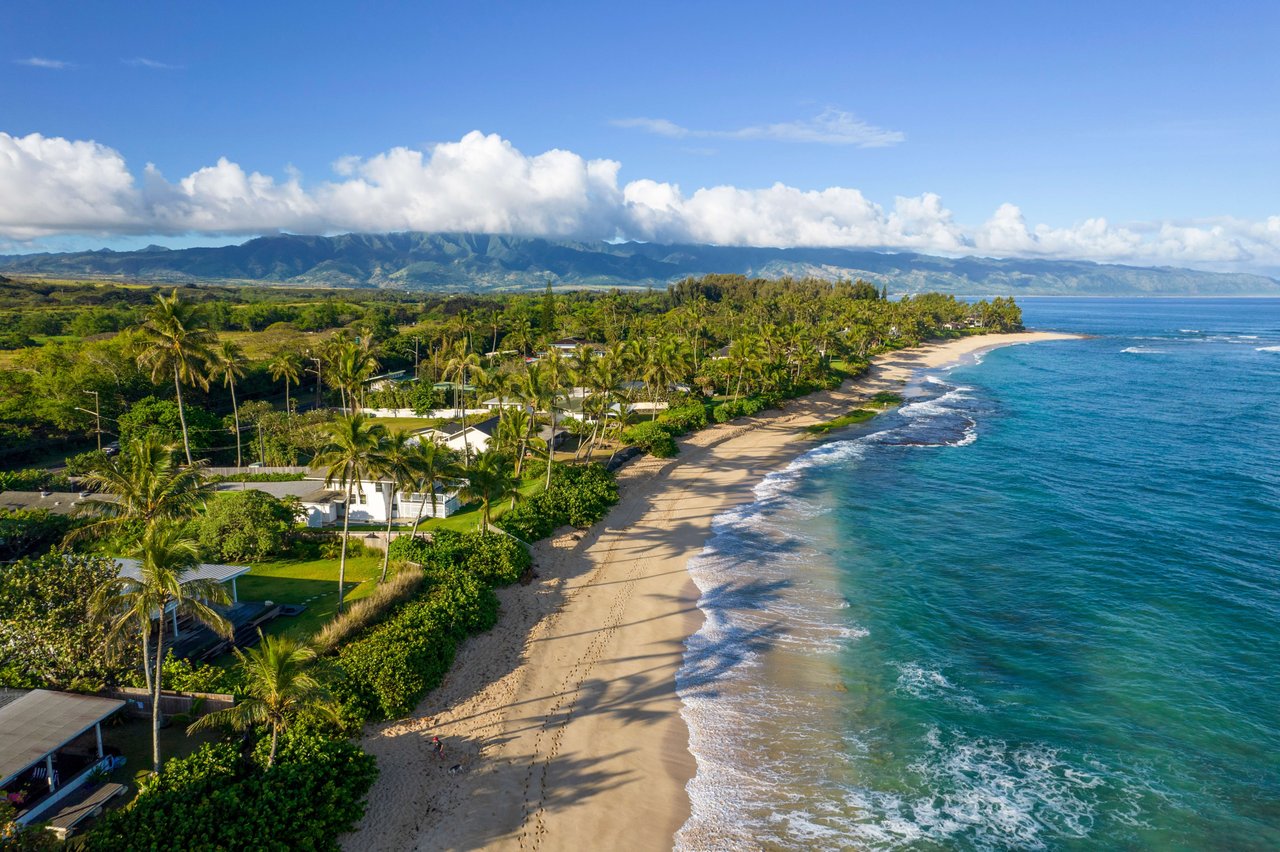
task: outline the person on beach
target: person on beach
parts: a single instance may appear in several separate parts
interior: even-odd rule
[[[444,745],[438,736],[432,736],[432,749],[439,759],[444,759]]]

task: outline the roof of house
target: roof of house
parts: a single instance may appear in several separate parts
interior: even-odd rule
[[[56,514],[70,515],[80,506],[87,502],[101,501],[106,502],[114,502],[116,498],[112,495],[102,494],[95,494],[90,497],[82,496],[82,492],[71,492],[59,491],[51,492],[29,491],[2,491],[0,495],[0,509],[11,510],[34,509],[44,509]]]
[[[0,707],[0,786],[6,784],[16,776],[37,763],[48,754],[67,744],[125,705],[121,700],[36,689]]]
[[[250,572],[249,566],[241,566],[206,563],[201,563],[193,570],[183,575],[184,582],[191,579],[212,580],[218,582],[224,582]],[[141,580],[141,562],[136,559],[116,557],[115,561],[119,567],[119,575],[135,580]]]
[[[461,435],[465,428],[462,421],[452,421],[440,425],[435,431],[442,435],[445,440],[451,440]],[[469,428],[491,437],[495,432],[501,417],[495,415],[477,423],[468,424]]]

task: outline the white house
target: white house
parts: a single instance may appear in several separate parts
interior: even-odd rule
[[[485,451],[495,436],[500,419],[496,415],[481,422],[464,426],[459,422],[444,424],[441,428],[424,430],[416,434],[420,439],[431,440],[443,445],[458,453],[465,453],[469,451],[472,456]]]
[[[458,490],[436,490],[434,511],[430,492],[399,492],[394,490],[389,482],[362,481],[353,487],[349,504],[350,520],[359,523],[387,523],[389,511],[393,522],[412,523],[421,509],[421,518],[447,517],[462,508]],[[341,506],[336,519],[341,521]]]

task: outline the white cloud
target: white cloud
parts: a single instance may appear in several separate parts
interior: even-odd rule
[[[766,188],[706,187],[686,193],[676,184],[648,179],[619,183],[620,163],[608,159],[590,160],[562,149],[529,156],[498,135],[475,133],[421,150],[400,147],[371,157],[346,156],[335,161],[329,181],[306,186],[297,171],[287,168],[283,181],[224,159],[171,182],[149,163],[135,176],[119,152],[95,142],[32,135],[17,137],[0,132],[0,240],[24,242],[67,235],[249,235],[279,231],[320,233],[410,230],[480,232],[591,239],[625,238],[667,242],[703,242],[727,245],[841,247],[998,256],[1090,259],[1105,262],[1184,265],[1223,269],[1259,269],[1280,267],[1280,214],[1260,221],[1234,220],[1114,224],[1099,216],[1068,226],[1029,224],[1018,206],[1002,204],[987,221],[972,226],[959,223],[936,194],[897,198],[884,208],[849,186],[808,191],[778,183]]]
[[[76,68],[75,64],[68,61],[33,56],[29,58],[14,60],[15,64],[38,68],[58,70],[66,70]]]
[[[133,67],[137,67],[155,70],[180,70],[183,66],[171,64],[148,58],[142,57],[135,57],[135,58],[120,60],[125,64]]]
[[[750,126],[728,130],[690,129],[664,118],[629,118],[616,120],[611,123],[619,127],[640,129],[650,133],[675,138],[769,139],[784,141],[867,147],[883,147],[903,142],[906,136],[901,132],[878,127],[867,123],[844,111],[833,109],[827,109],[812,119],[789,122]]]

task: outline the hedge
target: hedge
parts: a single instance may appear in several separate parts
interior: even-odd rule
[[[272,849],[337,850],[337,836],[353,828],[365,810],[365,799],[377,773],[375,759],[348,740],[292,728],[283,733],[275,766],[265,769],[265,754],[270,738],[263,738],[251,760],[242,760],[237,745],[226,743],[206,744],[190,756],[167,761],[163,772],[148,779],[132,805],[109,813],[84,837],[86,850],[183,850]]]
[[[660,458],[669,458],[675,456],[678,452],[678,448],[671,434],[662,424],[655,421],[650,421],[635,425],[625,430],[622,437],[625,442],[639,447],[654,456]]]
[[[557,528],[568,525],[584,529],[599,521],[618,500],[618,488],[614,476],[597,463],[589,465],[563,468],[553,475],[552,488],[534,496],[504,514],[496,523],[500,528],[526,542],[533,542],[547,537]]]

